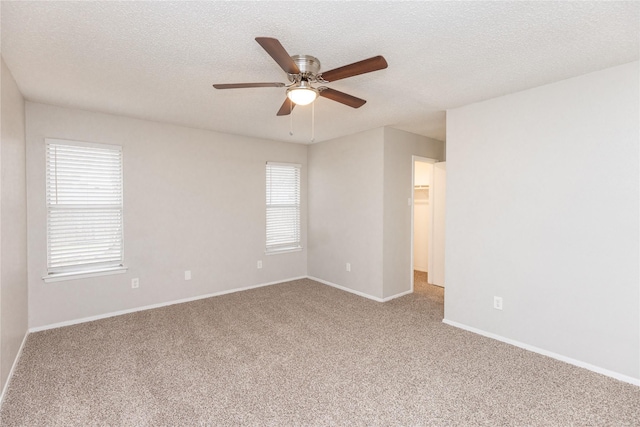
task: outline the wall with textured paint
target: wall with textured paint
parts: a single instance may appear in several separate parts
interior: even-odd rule
[[[447,170],[446,273],[445,319],[449,320],[634,378],[640,378],[640,331],[639,212],[640,176],[638,163],[640,146],[638,61],[448,111]],[[503,310],[493,309],[493,296],[503,296]]]

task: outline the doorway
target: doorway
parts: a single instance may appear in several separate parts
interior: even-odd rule
[[[446,163],[428,158],[413,156],[412,179],[411,255],[411,288],[414,293],[416,281],[421,285],[435,285],[444,288],[444,214],[446,175]]]
[[[432,207],[430,198],[433,169],[432,163],[421,161],[415,161],[414,185],[413,194],[414,199],[413,206],[414,223],[413,230],[413,263],[414,277],[428,281],[429,265],[429,245],[432,213],[431,212]]]

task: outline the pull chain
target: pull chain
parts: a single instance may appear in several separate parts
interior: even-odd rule
[[[290,115],[289,113],[290,119],[290,130],[289,132],[290,136],[293,136],[293,121],[292,114],[293,104],[290,100],[289,104],[290,106]]]
[[[315,102],[313,102],[312,105],[312,124],[311,141],[312,143],[315,142]]]

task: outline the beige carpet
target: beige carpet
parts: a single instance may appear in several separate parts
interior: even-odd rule
[[[1,426],[105,426],[314,425],[561,426],[638,426],[640,422],[640,388],[440,323],[443,315],[443,289],[418,283],[416,293],[381,304],[306,279],[298,281],[36,333],[29,336],[0,413]]]

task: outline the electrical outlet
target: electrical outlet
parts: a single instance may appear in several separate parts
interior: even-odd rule
[[[258,260],[257,263],[257,267],[258,269],[262,269],[262,260]]]
[[[184,273],[184,279],[187,280],[191,280],[192,276],[191,277],[191,272],[190,270],[186,270]]]
[[[139,278],[133,278],[131,281],[131,285],[132,289],[140,288],[139,287]]]
[[[347,272],[351,272],[351,265],[350,263],[346,263],[346,270]]]
[[[503,309],[503,301],[502,297],[494,296],[494,303],[493,305],[494,309],[501,310]]]

